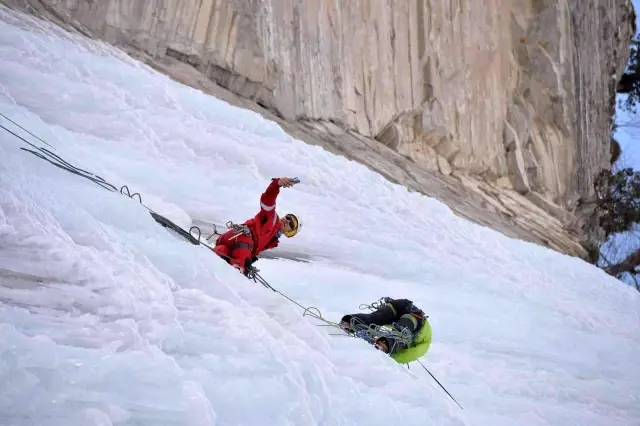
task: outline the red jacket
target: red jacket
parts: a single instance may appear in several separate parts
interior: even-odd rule
[[[260,203],[261,211],[253,218],[248,220],[244,223],[248,226],[252,233],[253,237],[253,255],[256,256],[262,251],[276,247],[279,243],[278,234],[281,228],[281,224],[278,216],[276,212],[276,199],[279,193],[278,179],[274,177],[260,199]]]

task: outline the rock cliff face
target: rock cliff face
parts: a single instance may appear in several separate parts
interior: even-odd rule
[[[588,231],[573,214],[577,200],[591,196],[593,177],[610,163],[610,138],[616,85],[628,58],[635,17],[630,0],[266,0],[14,0],[7,3],[30,4],[107,41],[146,53],[152,60],[170,57],[191,65],[219,85],[244,98],[252,99],[287,122],[322,122],[375,140],[420,166],[467,182],[471,179],[522,195],[584,236]]]

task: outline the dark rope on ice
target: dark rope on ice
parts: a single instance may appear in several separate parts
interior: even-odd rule
[[[121,188],[120,192],[125,195],[127,195],[130,198],[132,198],[137,195],[140,203],[142,204],[142,202],[141,195],[138,193],[137,192],[132,194],[129,192],[129,189],[127,185],[125,185]],[[123,190],[126,188],[127,193],[125,194],[124,194]]]
[[[416,360],[425,370],[447,394],[463,411],[463,408],[438,380],[435,377],[422,363],[419,359],[417,360]]]
[[[45,141],[25,128],[8,117],[4,114],[0,112],[0,116],[1,116],[15,125],[26,132],[40,141],[45,144],[54,149],[56,149],[54,147]]]
[[[76,175],[87,179],[112,192],[118,192],[117,187],[108,182],[100,176],[73,165],[58,155],[46,148],[37,146],[25,138],[0,123],[0,128],[16,137],[35,149],[33,150],[28,148],[22,147],[20,149],[48,162],[57,167]],[[142,203],[141,195],[138,192],[131,194],[127,185],[120,187],[120,193],[131,198],[137,197],[140,203],[146,208],[151,211],[149,208]],[[42,142],[54,149],[53,147],[41,138],[26,129],[19,124],[8,118],[5,114],[0,113],[0,115]],[[126,195],[124,191],[126,188]]]
[[[107,182],[83,174],[71,168],[51,160],[40,153],[26,148],[21,147],[20,149],[30,153],[46,161],[47,161],[55,166],[74,174],[88,179],[92,181],[106,189],[110,191],[118,191],[115,187]]]
[[[108,191],[120,193],[130,198],[137,196],[139,203],[149,211],[157,222],[163,226],[169,227],[180,234],[194,244],[201,245],[211,251],[211,247],[201,241],[202,232],[198,226],[192,226],[188,233],[167,219],[153,211],[143,203],[141,195],[135,191],[132,195],[128,186],[124,184],[118,191],[117,187],[111,184],[101,177],[71,164],[58,155],[43,147],[39,147],[20,135],[0,124],[0,128],[15,136],[35,149],[35,150],[22,147],[20,149],[48,162],[57,167],[87,179],[95,183]],[[270,284],[259,274],[255,268],[246,277],[278,294],[303,310],[303,316],[308,315],[320,321],[325,322],[327,326],[335,327],[343,331],[338,324],[323,317],[321,311],[315,307],[306,307],[275,288]],[[55,148],[5,115],[0,112],[0,115],[32,136],[53,149]],[[462,409],[462,407],[426,367],[418,359],[417,361],[457,405]],[[378,308],[378,301],[371,304],[361,304],[360,309],[374,310]],[[220,235],[214,224],[214,231],[206,238],[208,242],[213,235]],[[194,237],[192,233],[194,229],[198,231],[198,238]],[[231,257],[224,255],[217,255],[231,260]],[[345,336],[358,338],[354,335],[345,334]]]

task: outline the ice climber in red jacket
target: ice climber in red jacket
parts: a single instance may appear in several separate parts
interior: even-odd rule
[[[299,219],[293,214],[288,214],[280,219],[276,212],[276,200],[281,187],[289,188],[300,181],[296,179],[286,178],[273,178],[260,199],[260,211],[252,218],[240,225],[235,225],[217,239],[213,251],[241,272],[247,276],[253,269],[251,264],[257,260],[257,255],[263,251],[277,247],[279,243],[279,236],[284,235],[290,238],[297,234],[299,227]]]

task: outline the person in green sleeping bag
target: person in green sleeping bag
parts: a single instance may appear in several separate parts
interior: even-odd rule
[[[432,331],[426,315],[408,299],[394,299],[385,296],[375,311],[368,313],[357,313],[343,316],[340,322],[340,327],[347,332],[363,339],[390,356],[398,363],[405,364],[416,360],[426,354],[431,343]],[[370,326],[378,327],[384,326],[392,332],[386,333],[379,333],[365,332],[372,330]],[[381,337],[375,334],[386,334]]]

